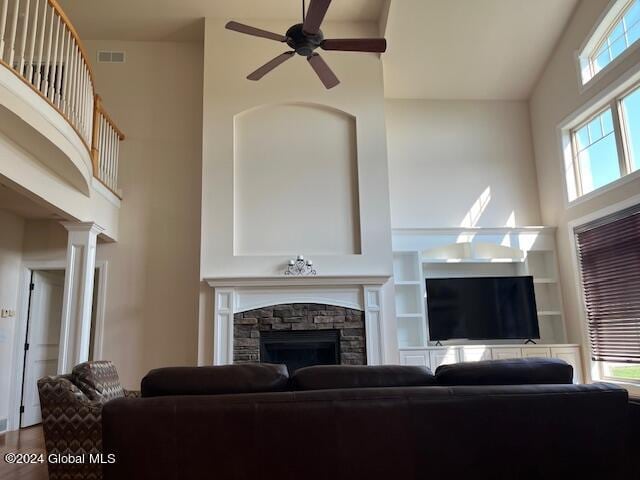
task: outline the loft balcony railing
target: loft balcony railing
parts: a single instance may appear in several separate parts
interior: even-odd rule
[[[79,135],[91,158],[94,177],[119,197],[118,181],[119,145],[125,137],[104,109],[100,97],[96,94],[94,76],[86,51],[73,25],[55,0],[0,0],[0,64],[14,73],[60,113]]]

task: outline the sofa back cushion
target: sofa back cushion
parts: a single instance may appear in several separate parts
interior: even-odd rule
[[[571,384],[573,377],[573,367],[562,360],[546,358],[521,358],[515,359],[495,360],[459,363],[439,366],[436,370],[436,379],[438,384],[447,386],[505,385],[548,384]]]
[[[124,397],[125,394],[120,382],[117,371],[112,362],[108,361],[92,361],[79,364],[74,367],[72,371],[72,382],[91,400],[103,403],[116,398]]]
[[[436,384],[435,378],[428,368],[420,366],[400,366],[394,365],[372,366],[327,365],[325,366],[312,366],[297,370],[292,377],[292,387],[297,390],[313,390],[363,388],[394,387],[425,386]]]
[[[143,397],[150,397],[176,395],[207,395],[253,393],[279,391],[287,390],[289,379],[287,367],[283,365],[257,363],[255,364],[245,364],[218,366],[196,367],[170,367],[151,370],[143,379],[141,385],[141,393]]]

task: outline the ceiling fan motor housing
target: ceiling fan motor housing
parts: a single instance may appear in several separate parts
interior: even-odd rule
[[[303,31],[303,24],[296,24],[289,28],[286,34],[287,40],[287,44],[301,56],[308,57],[313,54],[314,50],[318,48],[322,43],[324,39],[323,33],[319,30],[317,34],[309,34]]]

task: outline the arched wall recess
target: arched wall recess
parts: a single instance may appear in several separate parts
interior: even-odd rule
[[[326,105],[297,102],[259,106],[242,112],[234,116],[234,169],[233,173],[234,201],[234,255],[243,256],[290,255],[300,253],[311,255],[344,255],[361,253],[356,116]]]

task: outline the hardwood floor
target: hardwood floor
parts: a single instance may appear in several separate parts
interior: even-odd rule
[[[29,428],[0,435],[0,480],[47,480],[48,476],[46,463],[28,464],[19,465],[15,464],[7,464],[4,459],[5,454],[9,452],[14,453],[34,453],[46,455],[44,447],[44,440],[41,426],[36,426]]]

